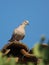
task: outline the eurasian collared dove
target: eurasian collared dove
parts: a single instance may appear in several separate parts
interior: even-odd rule
[[[9,40],[10,42],[14,41],[18,41],[22,40],[25,36],[25,29],[26,25],[30,24],[29,23],[29,21],[25,20],[22,24],[15,29],[14,29],[11,39]]]

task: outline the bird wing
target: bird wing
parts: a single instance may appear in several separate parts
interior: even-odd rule
[[[10,40],[8,41],[12,41],[17,40],[17,41],[22,40],[25,36],[26,35],[20,32],[17,33],[13,34],[12,35],[12,36]]]

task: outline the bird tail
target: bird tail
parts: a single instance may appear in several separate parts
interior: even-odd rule
[[[7,41],[12,42],[15,40],[10,39]]]
[[[11,38],[12,39],[7,40],[10,42],[13,42],[14,40],[13,34]]]

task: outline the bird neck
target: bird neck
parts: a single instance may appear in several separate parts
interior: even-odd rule
[[[19,27],[25,28],[27,26],[23,24],[24,25],[22,25]]]

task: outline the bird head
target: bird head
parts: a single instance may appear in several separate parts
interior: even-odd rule
[[[24,25],[28,25],[29,23],[28,19],[27,21],[26,19],[23,23]]]
[[[20,27],[25,28],[26,26],[27,24],[28,26],[29,22],[30,21],[26,20],[20,25]]]

